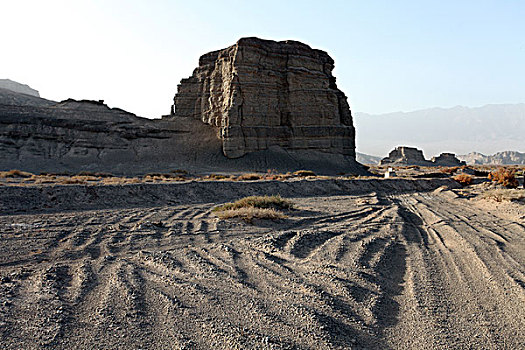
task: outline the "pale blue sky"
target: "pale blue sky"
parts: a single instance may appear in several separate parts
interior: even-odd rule
[[[347,94],[353,111],[376,113],[413,110],[430,107],[477,106],[492,103],[508,103],[525,102],[525,0],[476,1],[283,1],[110,1],[24,1],[0,0],[0,30],[2,34],[2,53],[0,57],[0,78],[8,78],[25,83],[39,90],[43,97],[58,100],[69,98],[105,99],[107,103],[147,117],[157,117],[168,112],[179,80],[190,76],[201,54],[232,45],[241,37],[254,36],[277,40],[294,39],[327,51],[335,60],[335,74],[339,87]]]

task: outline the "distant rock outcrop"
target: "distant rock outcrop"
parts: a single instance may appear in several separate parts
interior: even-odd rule
[[[0,88],[9,90],[15,92],[33,96],[38,97],[40,97],[39,93],[37,90],[33,89],[27,85],[16,82],[9,79],[0,79]]]
[[[418,148],[400,146],[391,151],[388,156],[382,159],[379,165],[388,165],[393,164],[398,165],[428,165],[429,162],[425,159],[422,151],[417,149]]]
[[[431,161],[434,165],[439,166],[447,166],[449,167],[466,165],[466,163],[465,162],[458,159],[455,154],[451,153],[442,153],[438,156],[432,158]]]
[[[254,38],[244,38],[228,48],[203,55],[191,77],[181,81],[174,99],[174,116],[179,117],[191,117],[218,128],[225,157],[236,158],[251,152],[266,150],[273,146],[278,146],[286,150],[307,150],[344,155],[355,159],[355,132],[347,99],[343,92],[337,88],[333,75],[334,61],[326,52],[314,49],[298,41],[283,41],[279,42]]]
[[[473,152],[465,155],[458,155],[458,158],[465,160],[467,164],[478,165],[525,165],[525,153],[521,153],[516,151],[502,151],[504,152],[499,152],[492,155],[485,155],[477,152]]]
[[[438,156],[433,158],[429,161],[425,159],[422,151],[416,148],[410,147],[400,146],[391,151],[388,156],[381,160],[380,165],[408,165],[431,166],[458,166],[465,165],[465,162],[461,162],[453,153],[442,153]]]

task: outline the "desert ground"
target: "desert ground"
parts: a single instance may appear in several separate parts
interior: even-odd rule
[[[437,179],[304,179],[242,181],[202,181],[104,184],[28,182],[2,182],[0,202],[0,337],[3,349],[444,349],[525,349],[525,212],[523,199],[495,201],[481,195],[489,185],[482,182],[464,188],[449,178]],[[220,204],[250,195],[278,195],[295,204],[281,220],[259,220],[219,219],[213,209]]]

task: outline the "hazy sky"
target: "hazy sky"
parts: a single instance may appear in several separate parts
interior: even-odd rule
[[[327,51],[335,60],[335,74],[339,86],[348,96],[352,110],[373,113],[405,111],[437,106],[446,107],[457,105],[476,106],[492,103],[525,102],[525,0],[387,1],[362,0],[358,1],[203,1],[110,1],[0,0],[0,30],[1,34],[0,78],[8,78],[27,84],[40,91],[42,97],[59,101],[70,97],[78,99],[103,99],[111,106],[116,106],[146,117],[157,117],[168,113],[179,81],[189,76],[197,65],[199,56],[209,51],[224,48],[236,42],[240,37],[251,36],[277,40],[294,39]]]

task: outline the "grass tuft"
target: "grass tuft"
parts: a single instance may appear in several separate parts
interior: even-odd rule
[[[251,196],[240,199],[232,203],[227,203],[212,209],[220,219],[236,218],[240,218],[247,222],[251,223],[255,219],[269,219],[273,220],[285,218],[286,216],[279,210],[287,210],[293,208],[293,204],[291,201],[284,199],[278,195],[272,196]]]
[[[232,203],[227,203],[217,207],[213,209],[214,212],[235,209],[251,207],[255,208],[268,209],[287,210],[293,208],[293,203],[288,200],[284,199],[278,195],[272,196],[251,196],[240,199]]]
[[[217,216],[221,219],[239,218],[243,220],[248,223],[253,223],[253,219],[262,219],[277,220],[282,219],[287,217],[283,213],[271,208],[242,207],[242,208],[223,210],[216,213]]]

